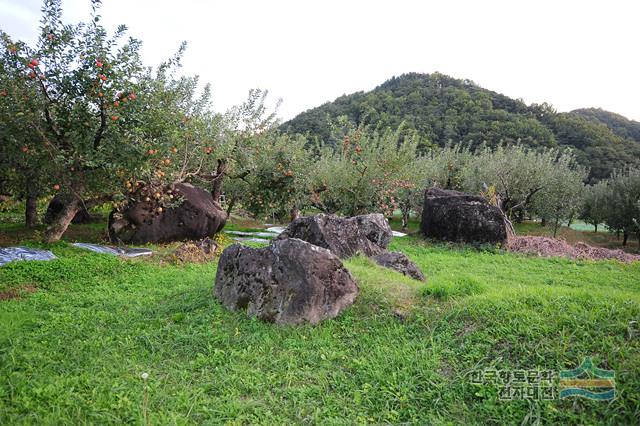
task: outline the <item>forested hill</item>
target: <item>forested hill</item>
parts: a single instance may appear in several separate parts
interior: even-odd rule
[[[395,127],[404,122],[408,129],[416,129],[432,144],[442,146],[448,142],[460,142],[478,145],[484,142],[493,146],[503,143],[520,142],[529,146],[548,147],[573,146],[580,161],[591,169],[591,178],[595,180],[607,177],[614,168],[640,159],[640,140],[639,123],[627,119],[619,115],[596,109],[577,110],[570,113],[558,113],[548,104],[528,104],[480,87],[469,80],[455,79],[439,73],[429,74],[412,73],[392,78],[370,92],[359,92],[339,97],[334,101],[304,112],[281,126],[285,132],[309,134],[325,141],[332,141],[332,124],[342,115],[355,124],[366,123],[374,126]]]
[[[640,141],[640,122],[628,119],[621,115],[598,108],[586,108],[582,109],[577,109],[571,112],[571,113],[597,123],[602,123],[609,127],[613,132],[622,137]]]

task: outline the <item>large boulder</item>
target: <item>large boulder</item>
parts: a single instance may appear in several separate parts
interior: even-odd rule
[[[219,261],[213,294],[227,308],[233,311],[246,310],[249,316],[254,316],[264,321],[280,324],[295,324],[308,323],[315,324],[323,320],[335,317],[353,303],[358,293],[357,284],[338,257],[325,249],[294,238],[280,240],[276,240],[264,248],[253,248],[235,244],[224,250]]]
[[[215,201],[209,192],[185,183],[173,185],[172,190],[178,200],[183,200],[179,205],[164,209],[161,213],[157,213],[157,209],[153,202],[141,201],[132,205],[122,212],[112,212],[109,218],[109,237],[114,242],[118,242],[138,244],[190,240],[200,240],[207,237],[211,237],[222,229],[226,223],[227,215],[220,205]]]
[[[374,256],[384,252],[392,237],[392,232],[388,222],[382,214],[371,214],[345,218],[332,215],[321,214],[313,216],[300,218],[292,221],[278,239],[297,238],[320,247],[326,248],[339,257],[343,259],[359,254],[367,256]]]
[[[372,259],[378,264],[384,267],[395,270],[403,274],[404,275],[420,281],[425,281],[426,279],[423,273],[416,264],[409,259],[405,254],[398,252],[384,252],[373,257]]]
[[[445,190],[437,188],[426,189],[422,215],[421,230],[426,237],[455,242],[480,243],[504,243],[507,238],[507,230],[503,214],[498,207],[491,205],[482,197],[451,190]]]

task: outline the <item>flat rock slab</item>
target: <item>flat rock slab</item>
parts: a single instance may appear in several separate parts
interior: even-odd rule
[[[45,261],[52,260],[57,258],[51,251],[24,247],[8,247],[6,248],[0,248],[0,266],[13,261],[26,261],[41,260]]]
[[[133,248],[109,246],[85,243],[73,243],[72,245],[76,247],[88,250],[99,253],[114,255],[133,258],[133,257],[146,256],[152,255],[153,253],[151,250],[142,248]]]
[[[398,252],[385,252],[371,258],[376,262],[376,263],[384,267],[395,270],[405,275],[417,280],[422,281],[426,280],[425,276],[415,263],[410,260],[405,254]]]
[[[220,258],[214,288],[214,296],[227,308],[232,311],[245,310],[249,316],[254,316],[266,322],[296,325],[306,323],[316,324],[321,321],[335,317],[352,304],[359,292],[356,282],[337,256],[325,249],[295,238],[272,241],[268,247],[260,248],[253,248],[235,244],[225,249]]]
[[[321,214],[313,216],[300,218],[295,220],[279,235],[278,239],[297,238],[315,245],[329,250],[343,260],[358,254],[362,254],[366,256],[374,256],[385,251],[392,237],[392,231],[386,218],[381,214],[370,214],[345,218],[332,215]]]

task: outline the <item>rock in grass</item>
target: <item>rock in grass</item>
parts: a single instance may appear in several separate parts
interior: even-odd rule
[[[393,269],[417,280],[425,281],[424,275],[420,270],[406,255],[396,252],[387,252],[387,247],[393,235],[390,225],[384,216],[380,214],[371,214],[345,218],[332,215],[320,214],[315,216],[300,218],[292,222],[280,235],[277,239],[297,238],[327,249],[342,259],[361,254],[370,257],[382,266]]]
[[[253,248],[235,244],[225,249],[220,258],[214,288],[214,295],[227,308],[233,311],[245,310],[249,316],[254,316],[264,321],[280,324],[296,324],[308,323],[315,324],[323,320],[334,318],[353,303],[358,293],[357,284],[338,257],[327,250],[295,238],[275,240],[266,248]]]
[[[455,191],[436,188],[428,188],[425,194],[421,225],[421,231],[426,237],[455,242],[478,243],[504,243],[507,238],[507,231],[504,218],[499,208],[490,204],[482,197]]]
[[[340,258],[344,259],[359,254],[367,256],[374,256],[384,252],[392,237],[392,232],[388,222],[382,214],[370,214],[345,218],[332,215],[321,214],[313,216],[296,219],[281,233],[278,239],[297,238],[315,245],[329,250]]]
[[[175,206],[163,209],[161,213],[157,213],[157,205],[152,201],[140,201],[133,204],[122,212],[111,212],[108,228],[110,241],[136,244],[193,240],[200,240],[213,236],[223,228],[227,219],[227,214],[213,198],[209,192],[185,183],[173,185],[174,194],[183,202]]]
[[[426,279],[424,275],[417,265],[408,258],[405,254],[398,252],[385,252],[371,258],[375,261],[375,262],[384,267],[398,271],[404,275],[420,281],[425,281]]]

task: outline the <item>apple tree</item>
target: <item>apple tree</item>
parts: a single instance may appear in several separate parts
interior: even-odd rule
[[[401,125],[397,130],[371,130],[363,127],[348,130],[342,139],[342,143],[337,146],[325,145],[320,147],[315,167],[312,172],[311,193],[311,205],[326,213],[341,213],[349,216],[366,213],[379,212],[390,216],[399,205],[394,191],[406,181],[407,169],[416,159],[416,152],[420,139],[416,133],[407,135],[403,134],[404,129]]]
[[[37,83],[33,81],[22,81],[21,77],[17,82],[6,70],[6,64],[0,60],[0,120],[3,124],[0,128],[0,194],[10,194],[16,199],[25,201],[25,222],[28,228],[37,225],[37,204],[38,198],[59,188],[58,183],[53,183],[48,187],[51,160],[49,156],[45,150],[39,148],[39,139],[35,128],[32,123],[39,118],[33,113],[37,108],[34,104]]]
[[[185,109],[182,94],[190,92],[197,79],[179,79],[174,76],[184,45],[176,56],[165,63],[154,73],[142,64],[139,54],[141,42],[132,38],[125,39],[126,27],[122,26],[110,37],[100,23],[100,0],[92,0],[93,11],[91,22],[69,25],[61,21],[62,10],[60,0],[46,0],[43,5],[41,25],[37,42],[33,46],[14,40],[6,33],[1,34],[2,50],[0,54],[2,94],[1,113],[9,130],[2,133],[3,141],[8,141],[7,154],[13,164],[9,181],[15,192],[24,191],[26,183],[36,178],[35,192],[60,191],[68,195],[66,205],[45,232],[45,242],[59,240],[80,207],[112,200],[122,193],[130,194],[161,180],[174,163],[170,156],[177,153],[176,140],[182,140],[182,131],[189,126],[188,138],[199,138],[197,132],[203,128],[211,135],[210,123],[190,125],[191,115],[198,108],[204,110],[208,101],[207,90],[201,99],[187,99],[194,110]],[[205,137],[197,144],[210,142]],[[182,168],[177,174],[185,178]]]
[[[309,195],[310,173],[312,169],[312,161],[311,154],[305,147],[307,140],[301,136],[282,135],[275,131],[270,131],[261,135],[259,144],[252,150],[250,161],[244,165],[242,174],[235,179],[229,179],[225,189],[227,212],[230,213],[234,205],[239,205],[246,211],[255,217],[268,218],[273,221],[283,222],[287,219],[295,219],[299,214],[301,210],[308,206]]]
[[[462,184],[462,171],[469,160],[471,153],[468,146],[447,144],[444,148],[432,147],[425,153],[407,164],[404,170],[404,178],[398,180],[395,190],[395,199],[401,212],[403,229],[408,228],[409,218],[412,213],[417,216],[421,216],[424,200],[424,193],[427,188],[432,186],[448,189],[459,189]]]
[[[609,190],[607,181],[602,181],[585,187],[585,190],[583,204],[580,214],[580,218],[586,222],[594,226],[594,231],[598,233],[598,228],[599,224],[603,223],[607,217],[608,207],[608,196]]]
[[[553,165],[546,173],[544,187],[532,202],[532,210],[540,217],[551,222],[553,229],[553,236],[555,237],[561,223],[565,221],[570,223],[579,213],[584,203],[585,182],[589,173],[586,168],[578,164],[574,156],[568,152],[558,155]]]
[[[635,233],[638,238],[638,242],[640,246],[640,167],[628,165],[620,169],[615,169],[611,176],[607,181],[606,205],[607,209],[605,220],[606,227],[611,231],[623,234],[623,246],[626,246],[629,236]]]

